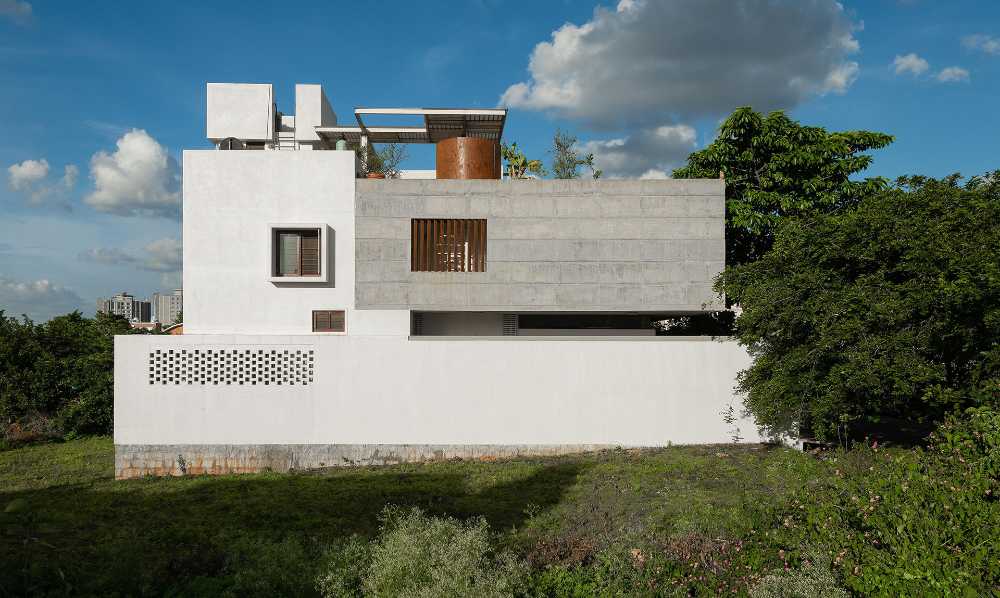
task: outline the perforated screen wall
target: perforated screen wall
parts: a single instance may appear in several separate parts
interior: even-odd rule
[[[243,348],[208,348],[204,347],[168,348],[150,350],[148,360],[148,377],[150,385],[234,385],[310,385],[314,379],[314,351],[304,348],[268,346],[256,346]]]

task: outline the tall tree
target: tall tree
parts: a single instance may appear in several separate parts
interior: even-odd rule
[[[590,168],[594,179],[600,178],[602,171],[594,168],[594,157],[592,153],[582,156],[578,153],[577,137],[558,129],[554,134],[552,154],[553,158],[552,168],[554,177],[558,179],[572,179],[579,178],[581,165]]]
[[[886,134],[865,131],[827,132],[824,128],[803,126],[779,111],[764,115],[746,107],[738,109],[722,123],[717,138],[707,147],[690,155],[686,165],[673,171],[674,178],[715,178],[722,175],[726,178],[727,264],[740,264],[758,259],[772,246],[776,225],[786,216],[832,212],[856,204],[862,199],[885,188],[887,181],[878,177],[851,181],[851,176],[865,170],[873,158],[860,152],[887,146],[894,139]]]
[[[913,423],[938,421],[950,411],[980,404],[999,405],[1000,395],[1000,171],[959,185],[957,175],[939,181],[915,176],[899,180],[893,188],[864,199],[858,206],[837,213],[787,219],[778,227],[773,248],[755,262],[727,268],[718,286],[744,310],[736,321],[736,336],[754,358],[753,365],[741,374],[740,387],[747,394],[746,405],[760,424],[772,431],[827,436],[854,423],[874,425],[888,416]]]

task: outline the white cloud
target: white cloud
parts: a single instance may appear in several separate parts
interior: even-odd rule
[[[941,70],[936,76],[937,81],[944,83],[967,82],[970,80],[970,75],[968,70],[957,66],[951,66]]]
[[[48,161],[44,159],[37,160],[29,159],[20,163],[11,165],[8,169],[10,187],[16,191],[25,191],[44,179],[48,175],[50,168]]]
[[[500,104],[518,108],[547,111],[601,128],[644,126],[724,114],[741,105],[750,105],[759,110],[790,108],[815,95],[845,92],[857,75],[859,66],[848,57],[860,48],[852,33],[857,29],[836,0],[745,0],[735,4],[730,0],[668,0],[660,2],[629,0],[620,2],[614,11],[598,7],[591,20],[581,25],[568,23],[553,32],[551,39],[536,45],[529,59],[530,79],[510,85],[500,99]]]
[[[179,239],[171,238],[162,238],[151,242],[145,246],[141,253],[133,253],[117,248],[92,248],[78,254],[78,259],[85,262],[93,262],[108,265],[129,265],[141,270],[164,273],[173,273],[180,272],[182,265],[182,243]]]
[[[74,165],[70,164],[65,166],[63,176],[57,181],[49,180],[51,168],[49,163],[45,158],[37,160],[29,159],[8,167],[8,180],[10,188],[15,191],[24,193],[32,204],[40,204],[51,195],[61,196],[74,188],[80,170]]]
[[[171,289],[181,288],[183,280],[181,271],[177,271],[175,272],[166,272],[161,274],[160,279],[160,283],[161,287]]]
[[[178,239],[168,238],[164,238],[152,242],[145,247],[147,257],[143,264],[143,269],[161,272],[175,272],[181,270],[182,264],[182,242]]]
[[[95,153],[91,159],[90,170],[96,189],[85,198],[85,202],[97,210],[127,216],[159,216],[179,218],[181,204],[180,169],[176,161],[162,146],[144,130],[134,128],[117,140],[117,150],[112,154],[102,151]]]
[[[135,264],[138,260],[136,257],[118,248],[92,248],[78,254],[78,259],[85,262],[93,262],[106,265]]]
[[[70,289],[54,284],[46,279],[31,281],[19,281],[0,275],[0,310],[4,310],[7,316],[12,316],[16,317],[25,314],[37,321],[45,321],[56,315],[64,314],[83,307],[83,301],[77,293]]]
[[[995,55],[1000,55],[1000,38],[993,37],[982,34],[975,34],[964,37],[962,41],[964,46],[970,49],[981,51],[988,54]]]
[[[31,19],[32,15],[32,5],[26,1],[18,0],[0,0],[0,17],[10,18],[14,22],[21,25],[28,23]]]
[[[583,153],[593,153],[595,157],[595,167],[601,169],[608,178],[637,177],[644,178],[666,178],[666,171],[681,163],[696,148],[697,132],[689,125],[682,125],[662,126],[639,130],[626,137],[604,140],[592,140],[581,144],[580,148]],[[654,173],[663,173],[663,177],[657,177]]]
[[[75,185],[79,175],[79,170],[77,166],[71,164],[64,166],[64,174],[61,180],[63,187],[68,190],[73,188]]]
[[[640,180],[657,179],[666,179],[671,178],[666,171],[655,169],[649,169],[641,175],[639,177]]]
[[[897,55],[891,65],[896,75],[909,74],[916,76],[921,75],[929,69],[929,63],[924,59],[914,53],[910,53],[905,55]]]

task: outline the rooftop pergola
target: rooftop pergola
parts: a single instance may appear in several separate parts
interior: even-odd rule
[[[434,143],[452,137],[473,137],[497,140],[501,139],[508,109],[453,109],[431,108],[367,108],[361,107],[354,110],[358,126],[315,127],[316,133],[322,138],[332,143],[340,139],[359,144],[374,143]],[[424,126],[368,126],[364,121],[365,116],[423,116]]]

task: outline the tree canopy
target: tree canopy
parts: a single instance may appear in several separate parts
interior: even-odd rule
[[[0,309],[0,440],[12,442],[79,434],[111,433],[113,420],[113,335],[140,333],[131,329],[124,317],[99,314],[93,319],[85,318],[78,311],[54,318],[44,324],[37,324],[25,317],[20,320],[7,316]]]
[[[851,180],[851,176],[866,169],[873,159],[862,152],[887,146],[894,138],[882,133],[863,131],[829,132],[819,127],[803,126],[781,112],[773,112],[765,116],[747,107],[738,109],[722,123],[717,138],[704,149],[690,155],[685,166],[674,170],[673,178],[718,178],[722,172],[726,180],[727,226],[727,264],[741,264],[760,258],[773,244],[774,230],[783,217],[816,213],[830,213],[852,205],[886,187],[887,181],[879,178]]]
[[[716,286],[743,309],[735,324],[736,335],[755,359],[751,367],[741,374],[739,385],[746,394],[746,406],[761,425],[773,432],[827,437],[850,422],[876,422],[893,416],[915,422],[933,422],[958,409],[984,403],[996,406],[1000,390],[1000,171],[960,184],[958,175],[939,180],[920,177],[900,178],[893,187],[860,200],[859,204],[835,213],[785,219],[776,229],[773,248],[754,262],[728,268]],[[827,202],[841,201],[814,191]]]

